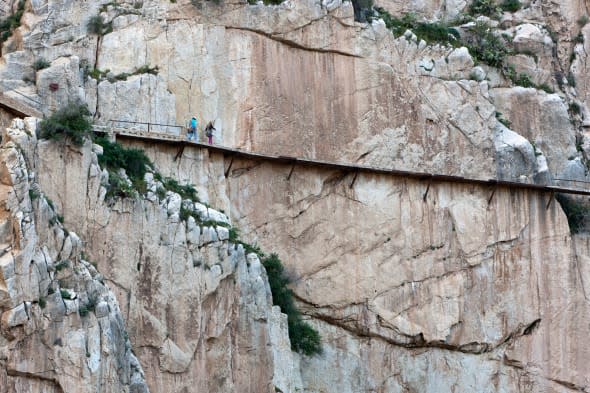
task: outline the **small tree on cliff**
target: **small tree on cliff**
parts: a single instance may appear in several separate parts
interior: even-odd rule
[[[39,138],[55,140],[62,140],[66,139],[76,146],[81,146],[89,135],[92,129],[92,125],[89,119],[90,113],[86,105],[75,102],[71,102],[59,109],[48,118],[41,121],[39,125]]]
[[[277,254],[273,253],[262,261],[267,273],[273,299],[273,304],[278,305],[283,313],[287,314],[288,320],[288,329],[292,350],[302,353],[309,356],[321,353],[321,339],[319,333],[310,325],[303,320],[299,311],[296,307],[293,300],[293,291],[286,286],[290,281],[284,272],[284,268]]]

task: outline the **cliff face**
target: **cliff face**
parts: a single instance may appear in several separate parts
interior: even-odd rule
[[[26,123],[19,119],[2,134],[2,145],[0,149],[0,169],[2,204],[1,223],[2,255],[0,259],[0,384],[3,392],[95,392],[104,391],[143,392],[147,390],[141,365],[131,351],[123,318],[114,293],[104,284],[103,277],[81,252],[83,246],[80,238],[61,224],[62,220],[51,201],[39,192],[35,170],[31,167],[36,149],[35,137],[30,137],[35,130],[35,121],[29,118]]]
[[[18,212],[34,212],[36,236],[12,237],[6,243],[30,242],[51,259],[30,252],[15,269],[23,283],[1,302],[10,332],[4,335],[0,382],[32,384],[31,391],[68,389],[75,380],[101,381],[105,374],[113,390],[145,389],[142,372],[151,391],[272,392],[275,386],[285,392],[551,392],[586,391],[590,385],[586,336],[590,310],[588,306],[588,241],[583,235],[571,236],[565,216],[553,196],[536,192],[445,183],[430,183],[390,176],[352,173],[231,158],[194,147],[183,149],[126,140],[146,151],[162,174],[197,186],[201,198],[229,215],[202,205],[192,206],[208,218],[235,223],[247,240],[279,253],[293,279],[297,301],[323,337],[323,355],[299,358],[289,350],[284,317],[272,304],[261,262],[229,242],[226,228],[202,226],[180,218],[181,198],[173,193],[157,196],[155,179],[148,176],[147,198],[105,201],[105,174],[96,163],[100,149],[90,144],[78,149],[29,138],[17,122],[13,133],[24,151],[7,148],[21,172],[34,173],[33,181],[55,204],[69,235],[56,223],[47,231],[51,214],[42,197],[28,206],[26,189],[15,202],[7,191],[7,222],[15,222]],[[587,5],[577,0],[523,1],[519,10],[484,19],[513,50],[506,58],[518,77],[525,73],[534,87],[516,86],[506,70],[478,64],[465,48],[426,44],[409,31],[396,39],[379,18],[369,23],[354,22],[352,3],[335,0],[289,0],[278,6],[249,5],[244,1],[156,1],[90,2],[28,1],[21,25],[3,45],[0,83],[5,93],[47,112],[76,95],[88,102],[97,123],[111,124],[111,119],[181,125],[194,114],[202,121],[215,120],[214,142],[257,152],[435,173],[545,183],[560,179],[587,180],[587,93],[588,26],[583,21]],[[74,312],[92,293],[78,288],[91,281],[112,310],[108,316],[131,340],[108,337],[102,340],[125,366],[112,369],[104,352],[87,352],[102,359],[97,375],[83,367],[85,356],[69,361],[56,345],[49,346],[51,366],[13,360],[34,350],[10,351],[32,333],[45,337],[76,332],[85,337],[104,337],[98,307],[83,318]],[[465,1],[436,2],[383,0],[375,2],[395,17],[414,11],[428,20],[451,21],[470,9]],[[81,297],[73,307],[64,300],[67,326],[33,324],[41,297],[47,297],[47,309],[53,309],[47,287],[63,276],[63,285]],[[49,270],[40,278],[25,277],[29,260],[44,262],[36,271]],[[71,267],[53,272],[43,264],[49,261],[69,260]],[[88,32],[89,19],[102,15],[101,35]],[[47,69],[33,70],[34,60],[43,57],[51,63]],[[473,25],[466,22],[455,27],[467,38]],[[84,259],[80,253],[78,235],[85,243]],[[0,3],[0,10],[15,8],[17,4]],[[67,238],[75,251],[61,250]],[[9,289],[10,270],[2,275]],[[178,128],[159,126],[174,134]]]
[[[488,391],[527,392],[581,390],[587,383],[587,346],[580,343],[587,317],[587,251],[577,239],[575,253],[567,221],[556,201],[550,195],[504,189],[491,189],[455,184],[434,184],[384,175],[353,174],[303,167],[284,166],[234,159],[223,187],[214,182],[202,186],[225,190],[232,212],[235,222],[252,241],[277,250],[296,279],[294,290],[303,307],[323,336],[324,352],[321,356],[303,359],[301,369],[304,387],[310,392],[407,391],[415,392]],[[175,149],[136,143],[158,162],[164,173],[198,179],[204,171],[212,179],[222,179],[230,158],[186,148],[180,160],[173,161]]]
[[[82,148],[48,141],[37,141],[34,118],[25,122],[16,119],[3,135],[1,177],[5,204],[2,227],[3,251],[0,287],[1,301],[0,382],[4,392],[120,391],[125,392],[170,391],[191,391],[226,392],[235,391],[256,392],[293,391],[301,386],[297,356],[291,352],[287,333],[286,316],[273,306],[265,271],[255,254],[245,255],[243,247],[228,243],[228,228],[199,226],[193,218],[180,220],[181,197],[169,191],[163,200],[151,192],[145,200],[123,200],[112,205],[105,202],[106,189],[102,184],[108,174],[99,168],[95,151],[101,152],[100,147],[87,142]],[[228,222],[224,214],[199,204],[202,220]]]

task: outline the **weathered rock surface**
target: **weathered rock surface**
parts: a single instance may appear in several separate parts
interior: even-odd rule
[[[0,384],[1,392],[95,392],[104,390],[126,392],[148,392],[142,368],[132,352],[117,301],[99,273],[81,254],[83,243],[76,234],[65,229],[49,199],[39,192],[30,155],[35,149],[35,123],[32,118],[25,121],[17,120],[3,132],[0,150],[0,193],[2,201],[0,229],[1,254],[0,259]]]
[[[88,102],[99,122],[119,120],[183,125],[195,114],[202,126],[211,119],[215,124],[214,142],[261,152],[334,161],[357,162],[374,166],[486,178],[510,174],[495,162],[495,112],[505,112],[507,102],[488,92],[490,86],[510,90],[502,96],[522,94],[495,69],[473,68],[474,62],[466,48],[447,48],[416,41],[412,33],[395,39],[380,20],[365,25],[354,21],[351,2],[310,0],[287,1],[278,6],[250,5],[240,0],[229,0],[220,5],[204,1],[195,6],[189,1],[103,2],[33,2],[23,17],[23,24],[6,44],[0,74],[5,90],[15,89],[41,103],[41,109],[51,109],[75,94]],[[586,56],[580,43],[575,49],[577,56],[572,65],[572,75],[580,81],[575,91],[565,80],[569,70],[570,40],[579,32],[576,22],[584,12],[576,1],[564,0],[541,4],[526,1],[517,13],[504,12],[498,27],[514,46],[515,54],[506,60],[518,73],[526,73],[535,84],[561,90],[553,106],[543,100],[528,100],[528,110],[512,114],[514,126],[532,123],[530,130],[513,129],[525,137],[547,134],[536,121],[538,112],[559,122],[560,152],[567,150],[567,156],[556,154],[543,147],[552,176],[560,176],[571,157],[586,160],[576,149],[576,137],[583,141],[586,135],[567,125],[571,117],[566,108],[579,96],[582,113],[586,113],[584,67]],[[427,19],[451,20],[469,8],[467,1],[435,2],[384,0],[376,3],[397,16],[413,11]],[[103,36],[90,35],[86,28],[90,17],[100,15],[108,28]],[[41,56],[51,62],[51,68],[35,72],[30,65]],[[159,66],[157,75],[141,74],[125,77],[147,66]],[[479,73],[491,83],[466,82]],[[92,68],[103,73],[97,80],[87,76]],[[165,131],[179,133],[177,128],[161,127]],[[36,79],[34,87],[22,79]]]
[[[80,151],[42,142],[26,151],[37,178],[64,216],[66,225],[87,241],[88,252],[117,294],[132,341],[153,391],[196,389],[206,391],[272,391],[273,384],[284,391],[450,392],[455,391],[556,392],[588,390],[586,270],[588,252],[581,239],[572,242],[563,213],[549,195],[444,184],[427,185],[413,180],[300,169],[236,160],[226,178],[228,163],[219,155],[187,148],[179,159],[175,148],[144,145],[162,173],[197,185],[202,199],[224,209],[250,240],[280,253],[296,281],[295,293],[324,338],[324,354],[314,358],[293,358],[284,337],[284,319],[271,309],[262,274],[254,261],[245,264],[241,249],[228,245],[226,229],[180,220],[181,197],[170,193],[161,201],[153,189],[142,202],[125,200],[105,205],[104,177],[89,146]],[[194,114],[202,123],[215,120],[215,143],[259,152],[463,176],[547,183],[554,178],[585,180],[590,149],[588,122],[588,27],[576,23],[588,10],[579,0],[522,1],[524,7],[493,22],[518,52],[508,57],[517,74],[525,71],[533,83],[557,90],[552,95],[535,88],[516,87],[500,70],[477,65],[465,48],[450,48],[419,43],[411,32],[394,39],[382,21],[355,23],[350,1],[290,0],[278,6],[250,5],[241,0],[225,0],[221,6],[204,0],[195,8],[190,0],[130,1],[63,2],[30,1],[22,25],[2,47],[0,83],[3,89],[16,89],[50,109],[75,94],[88,101],[97,121],[122,120],[181,125]],[[398,16],[411,10],[428,19],[450,20],[468,8],[468,1],[412,1],[382,0],[376,2]],[[4,323],[17,329],[35,298],[15,302]],[[87,34],[87,20],[99,13],[113,30],[101,36]],[[220,212],[195,204],[198,214],[228,220]],[[121,78],[147,65],[160,67],[157,76],[146,73]],[[52,62],[49,68],[35,72],[30,66],[40,56]],[[106,75],[93,79],[86,74],[95,68]],[[510,121],[510,130],[497,124],[497,116]],[[76,309],[73,303],[63,302],[64,314]]]
[[[538,147],[546,156],[550,170],[556,177],[560,177],[564,172],[569,160],[573,159],[577,156],[575,137],[572,124],[570,123],[567,108],[562,100],[555,94],[548,94],[540,90],[529,88],[500,88],[491,90],[496,107],[511,124],[511,128]],[[522,117],[521,112],[526,112],[530,116]]]
[[[359,174],[353,182],[355,175],[297,166],[287,180],[292,167],[235,159],[224,183],[227,196],[210,202],[219,203],[228,198],[231,215],[249,241],[278,251],[295,281],[294,289],[305,311],[322,334],[325,352],[320,356],[301,360],[301,376],[306,392],[404,391],[419,392],[479,391],[484,392],[566,392],[572,386],[580,390],[589,383],[585,358],[588,348],[580,337],[588,309],[578,269],[585,271],[586,260],[575,255],[567,221],[560,208],[549,194],[448,184],[430,184],[388,176]],[[135,144],[146,149],[165,174],[197,178],[208,172],[213,184],[200,184],[200,190],[219,189],[218,179],[229,164],[221,155],[186,148],[179,161],[174,161],[174,148]],[[536,159],[531,145],[513,133],[514,145],[530,160]],[[550,348],[550,356],[540,348]],[[536,163],[525,161],[532,168]]]
[[[96,152],[101,150],[88,143],[81,149],[41,140],[29,157],[36,164],[40,185],[63,213],[65,225],[77,231],[86,240],[85,253],[94,261],[119,301],[131,342],[139,361],[144,366],[147,383],[151,391],[274,392],[274,386],[287,393],[301,388],[297,356],[291,352],[285,317],[273,306],[266,274],[255,254],[245,256],[243,247],[229,243],[228,218],[222,213],[199,203],[193,203],[168,190],[162,199],[156,195],[157,183],[152,176],[147,176],[148,200],[136,199],[105,201],[106,190],[103,185],[108,174],[98,166]],[[181,207],[195,211],[199,218],[181,219]],[[219,226],[205,226],[199,222],[219,222]],[[60,177],[50,176],[51,173],[63,173]]]

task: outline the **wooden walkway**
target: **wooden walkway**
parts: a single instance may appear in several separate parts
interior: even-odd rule
[[[259,161],[275,162],[292,166],[289,178],[295,166],[304,166],[344,171],[355,174],[350,187],[352,187],[359,173],[366,173],[381,174],[416,179],[428,182],[428,187],[424,198],[426,198],[430,184],[434,182],[472,184],[487,187],[505,187],[513,189],[525,189],[554,194],[559,193],[582,195],[590,195],[590,184],[577,180],[558,179],[562,181],[570,181],[578,184],[583,183],[584,187],[577,188],[516,182],[493,179],[480,179],[451,175],[390,169],[356,164],[350,164],[277,155],[255,153],[216,145],[210,145],[198,142],[188,141],[183,133],[183,127],[176,125],[157,124],[112,120],[110,126],[95,125],[93,131],[119,137],[177,145],[182,149],[188,146],[204,149],[221,154],[231,159],[229,165],[225,172],[226,176],[231,169],[234,158],[242,158]],[[21,101],[8,96],[0,92],[0,107],[19,117],[44,117],[41,112]],[[158,129],[174,130],[172,132],[160,132]]]
[[[484,187],[506,187],[512,189],[523,189],[554,194],[559,193],[582,195],[590,195],[590,187],[580,188],[524,183],[492,179],[480,179],[451,175],[390,169],[363,165],[342,163],[292,157],[256,153],[215,145],[211,145],[187,140],[181,131],[178,135],[153,131],[137,130],[121,127],[96,126],[95,131],[110,134],[119,137],[145,141],[155,141],[159,143],[177,145],[181,150],[188,146],[203,149],[222,154],[231,160],[225,172],[226,177],[232,166],[234,158],[241,158],[258,161],[274,162],[282,164],[292,165],[290,176],[295,166],[303,166],[345,171],[354,174],[350,187],[352,187],[359,173],[381,174],[416,179],[428,182],[428,187],[424,199],[426,198],[431,182],[472,184]]]

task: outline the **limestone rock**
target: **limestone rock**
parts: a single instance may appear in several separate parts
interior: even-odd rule
[[[567,165],[567,158],[576,156],[576,150],[574,133],[569,118],[566,105],[558,95],[550,94],[534,89],[518,88],[505,88],[493,89],[491,93],[497,109],[511,124],[511,128],[542,150],[546,156],[550,171],[557,177],[561,176]]]
[[[125,332],[117,302],[107,287],[94,278],[86,266],[80,261],[81,239],[73,232],[65,232],[56,217],[56,213],[41,194],[35,194],[39,186],[32,187],[33,176],[28,176],[28,165],[32,165],[36,148],[35,132],[30,133],[31,122],[16,121],[2,134],[0,177],[3,181],[3,204],[1,214],[2,220],[13,227],[12,237],[4,239],[12,247],[5,247],[0,278],[1,295],[0,352],[4,354],[0,373],[3,390],[8,393],[20,392],[23,388],[30,392],[53,391],[95,392],[98,385],[114,391],[129,392],[131,378],[134,387],[147,392],[143,372],[130,349],[129,341],[123,337]],[[101,311],[108,324],[101,324],[94,315],[96,302],[103,305]],[[26,149],[15,149],[15,141],[21,142]],[[52,256],[64,258],[57,263]],[[50,228],[38,233],[38,228]]]
[[[537,167],[537,159],[535,150],[528,140],[507,128],[499,122],[496,127],[495,145],[498,170],[498,178],[505,180],[511,180],[518,179],[524,182],[531,182],[536,171]]]
[[[89,177],[85,174],[101,172],[90,168],[97,166],[96,153],[88,142],[75,154],[67,155],[67,164],[58,158],[63,152],[56,143],[40,142],[30,159],[36,162],[42,189],[60,206],[67,204],[64,214],[64,222],[84,239],[93,238],[86,243],[85,252],[91,260],[96,261],[98,269],[120,299],[132,347],[138,348],[136,356],[146,371],[147,384],[152,391],[195,389],[212,392],[234,392],[239,385],[241,391],[272,392],[274,385],[286,391],[302,387],[296,355],[290,355],[290,345],[284,319],[273,306],[263,266],[254,254],[246,260],[243,247],[229,244],[229,229],[222,225],[208,226],[218,222],[228,225],[229,219],[225,214],[199,203],[183,202],[178,194],[169,191],[164,201],[133,199],[106,201],[103,194],[90,196],[86,190],[98,191],[101,180],[99,176]],[[65,194],[62,181],[45,175],[61,169],[64,164],[71,179],[80,179],[82,186],[76,191]],[[101,326],[106,325],[110,318],[104,302],[98,302],[94,311]],[[181,219],[178,213],[181,205],[194,213],[188,219]],[[274,350],[274,342],[281,347]],[[122,320],[116,324],[123,326]]]

